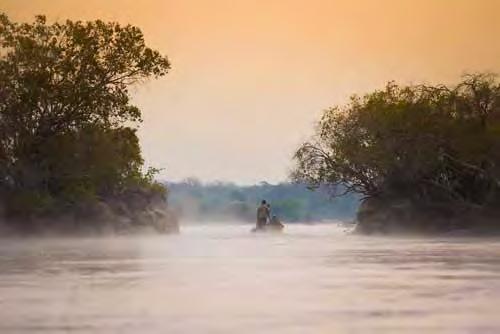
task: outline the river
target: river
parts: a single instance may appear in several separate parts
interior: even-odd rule
[[[249,226],[236,225],[184,226],[181,235],[98,238],[34,239],[2,240],[0,244],[0,333],[232,333],[500,333],[500,241],[491,239],[443,238],[385,238],[347,235],[336,225],[289,225],[283,234],[249,234]]]

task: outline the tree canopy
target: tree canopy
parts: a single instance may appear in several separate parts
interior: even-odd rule
[[[461,82],[454,86],[436,85],[422,85],[402,86],[390,81],[385,88],[362,96],[353,96],[347,105],[334,107],[325,111],[317,127],[315,137],[299,147],[295,154],[296,167],[292,175],[295,180],[307,183],[311,186],[328,185],[338,196],[342,192],[357,192],[367,197],[394,196],[417,201],[447,203],[464,207],[480,207],[491,204],[498,200],[498,193],[500,173],[500,84],[497,75],[486,73],[464,75]]]
[[[141,120],[141,111],[130,103],[129,87],[147,79],[165,75],[171,66],[168,59],[157,51],[146,46],[141,30],[134,26],[102,21],[71,21],[48,23],[44,16],[37,16],[32,23],[14,23],[5,15],[0,15],[0,197],[7,202],[7,210],[17,207],[26,211],[26,202],[37,209],[55,201],[70,204],[85,198],[103,197],[121,191],[129,184],[145,182],[142,167],[143,163],[135,127]]]

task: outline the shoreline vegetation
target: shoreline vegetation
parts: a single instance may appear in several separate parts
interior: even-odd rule
[[[189,178],[181,182],[168,183],[167,187],[171,192],[169,199],[170,206],[184,221],[203,222],[224,222],[233,221],[255,223],[256,215],[256,206],[262,199],[266,199],[271,206],[272,215],[276,215],[285,223],[305,222],[307,223],[327,221],[352,220],[355,216],[360,197],[354,194],[332,201],[328,193],[322,189],[312,192],[305,185],[288,183],[271,184],[264,182],[254,185],[243,186],[225,182],[202,183],[195,178]]]
[[[497,75],[488,73],[477,73],[463,76],[460,82],[454,86],[438,85],[422,85],[402,86],[390,81],[385,88],[362,96],[353,96],[348,104],[331,108],[325,111],[317,126],[315,136],[299,147],[294,156],[296,167],[292,174],[293,180],[308,184],[311,188],[328,187],[334,197],[352,193],[362,194],[363,198],[357,214],[355,232],[363,234],[393,234],[397,233],[450,234],[488,235],[500,233],[500,83]]]
[[[37,16],[32,23],[17,23],[10,21],[6,15],[0,14],[0,220],[3,233],[84,232],[126,232],[144,228],[154,229],[160,232],[178,232],[177,219],[167,205],[167,188],[154,180],[157,170],[151,168],[144,172],[143,160],[136,131],[141,121],[141,111],[130,103],[129,88],[151,78],[163,77],[171,67],[168,58],[146,46],[142,32],[134,26],[102,21],[70,21],[47,23],[45,16]]]

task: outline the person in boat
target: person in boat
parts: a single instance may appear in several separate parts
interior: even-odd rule
[[[257,212],[257,220],[256,229],[263,229],[267,223],[267,222],[270,217],[270,210],[268,205],[266,201],[262,199],[261,205],[258,207]]]

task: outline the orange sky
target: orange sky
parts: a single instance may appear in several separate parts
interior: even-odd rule
[[[312,125],[324,108],[344,101],[351,93],[361,93],[380,86],[390,79],[402,82],[454,82],[463,73],[469,71],[500,71],[500,0],[263,0],[0,0],[0,10],[6,12],[14,20],[30,20],[34,14],[44,13],[51,19],[103,19],[135,24],[142,28],[149,45],[168,55],[174,68],[167,77],[134,90],[134,101],[143,111],[145,121],[139,134],[147,164],[165,168],[162,178],[177,180],[194,175],[204,180],[220,180],[250,183],[262,181],[277,182],[286,178],[293,149],[312,133]]]

